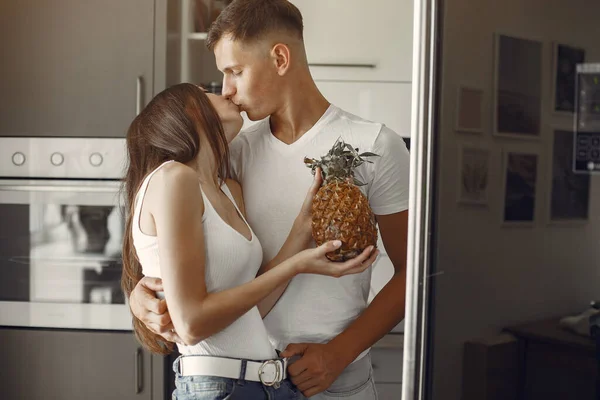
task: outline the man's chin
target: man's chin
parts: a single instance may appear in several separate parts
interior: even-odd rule
[[[260,114],[247,111],[244,111],[244,113],[249,120],[253,122],[256,122],[264,119],[269,116],[267,115],[262,115]]]

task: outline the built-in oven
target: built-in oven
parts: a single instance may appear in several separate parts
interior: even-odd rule
[[[6,138],[0,138],[0,326],[42,327],[86,329],[131,330],[131,318],[120,284],[122,265],[121,259],[125,212],[121,192],[121,183],[126,159],[125,140],[121,138]]]

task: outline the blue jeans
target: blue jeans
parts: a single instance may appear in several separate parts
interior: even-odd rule
[[[267,400],[300,400],[304,398],[298,389],[293,385],[289,379],[282,381],[277,389],[272,386],[266,386],[259,382],[219,377],[207,376],[183,376],[179,374],[179,357],[173,364],[173,369],[175,373],[175,384],[176,388],[172,395],[173,400]]]

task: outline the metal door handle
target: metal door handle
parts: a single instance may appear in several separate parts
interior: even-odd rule
[[[376,68],[376,64],[372,64],[350,63],[310,63],[307,65],[315,67],[332,67],[353,68],[367,68],[372,69]]]
[[[142,89],[143,79],[142,75],[137,77],[136,86],[136,117],[141,112],[142,106]]]
[[[87,193],[85,192],[94,193],[118,193],[119,188],[118,184],[114,186],[84,186],[68,185],[60,186],[46,185],[48,186],[40,185],[0,185],[0,191],[41,192],[76,192]]]
[[[142,361],[143,361],[142,357],[142,349],[138,347],[135,353],[135,393],[140,394],[143,389],[143,373],[142,366],[143,368]]]

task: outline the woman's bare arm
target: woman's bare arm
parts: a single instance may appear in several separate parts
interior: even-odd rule
[[[245,284],[223,291],[209,293],[206,288],[205,277],[205,255],[202,219],[203,202],[196,174],[193,170],[181,164],[174,163],[160,170],[152,179],[150,185],[158,185],[157,195],[153,203],[151,213],[155,222],[159,246],[160,264],[163,286],[171,318],[176,331],[184,342],[189,345],[194,344],[224,329],[274,291],[298,273],[317,273],[334,276],[360,272],[373,262],[374,258],[365,253],[361,257],[342,264],[332,263],[326,259],[325,254],[336,249],[331,242],[318,248],[304,251],[279,263],[257,278]]]

